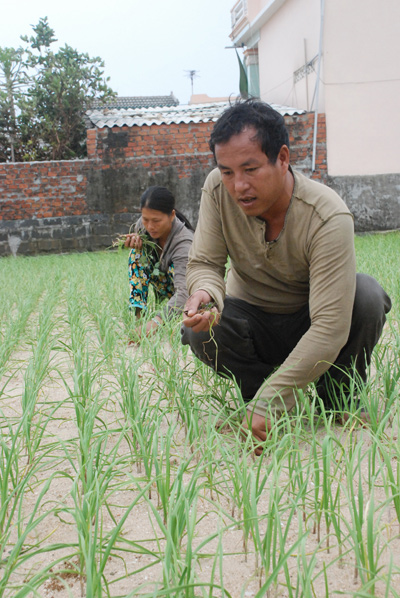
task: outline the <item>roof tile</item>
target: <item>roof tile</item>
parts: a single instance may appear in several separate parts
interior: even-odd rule
[[[105,105],[98,99],[93,100],[92,109],[129,109],[153,107],[175,106],[179,105],[179,100],[171,93],[170,95],[156,96],[117,96],[106,101]]]
[[[160,107],[116,109],[99,108],[87,111],[86,115],[94,127],[100,128],[109,127],[109,128],[126,126],[131,127],[135,126],[152,125],[188,123],[192,122],[196,123],[203,122],[216,121],[225,109],[230,106],[229,102],[220,102],[216,103],[182,105],[171,107]],[[286,106],[271,104],[272,107],[283,115],[303,114],[305,111]]]

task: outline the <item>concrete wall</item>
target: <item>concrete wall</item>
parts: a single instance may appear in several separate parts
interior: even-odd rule
[[[174,193],[178,208],[195,224],[197,220],[202,185],[208,173],[214,166],[213,158],[208,148],[208,141],[213,122],[167,125],[88,130],[88,160],[73,161],[0,164],[0,255],[93,250],[108,247],[119,233],[125,233],[138,216],[140,196],[147,187],[155,184],[167,186]],[[306,174],[310,174],[314,114],[304,114],[286,118],[290,139],[292,163]],[[326,180],[325,116],[320,114],[317,162],[317,169],[313,177],[322,180]]]
[[[343,177],[329,177],[327,183],[331,187],[343,198],[354,216],[357,232],[380,231],[400,229],[400,174]]]

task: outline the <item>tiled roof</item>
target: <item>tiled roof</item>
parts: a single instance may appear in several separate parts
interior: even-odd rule
[[[218,102],[220,103],[189,105],[181,105],[174,107],[169,107],[133,109],[99,109],[86,111],[86,115],[94,127],[101,128],[107,127],[111,128],[113,127],[153,125],[187,123],[192,122],[196,123],[201,122],[216,121],[224,110],[229,106],[229,102]],[[271,104],[272,107],[283,115],[303,114],[306,111],[284,106]]]
[[[94,100],[92,104],[92,109],[97,109],[104,110],[105,108],[110,109],[134,109],[139,108],[162,107],[175,106],[179,105],[179,100],[171,93],[170,95],[162,96],[117,96],[109,100],[104,104],[99,100]]]

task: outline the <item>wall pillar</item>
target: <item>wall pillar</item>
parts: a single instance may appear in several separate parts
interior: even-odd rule
[[[247,69],[247,73],[249,86],[249,96],[260,98],[259,73],[259,69],[258,48],[249,48],[244,51],[244,56],[245,64]]]

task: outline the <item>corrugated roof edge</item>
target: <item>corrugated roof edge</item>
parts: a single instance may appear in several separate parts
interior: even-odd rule
[[[175,106],[179,105],[179,100],[174,95],[172,91],[168,96],[164,95],[158,96],[117,96],[109,99],[104,103],[98,99],[94,99],[90,108],[91,111],[96,110],[125,109],[150,108]]]
[[[112,127],[135,126],[170,124],[188,123],[192,122],[196,123],[203,122],[216,121],[225,109],[230,105],[228,101],[209,104],[182,105],[171,107],[144,108],[126,109],[96,109],[86,111],[86,116],[96,128]],[[283,115],[304,114],[305,110],[275,104],[271,104],[272,107]]]

